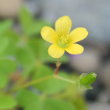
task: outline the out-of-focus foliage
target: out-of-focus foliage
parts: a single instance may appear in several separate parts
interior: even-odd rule
[[[42,20],[36,20],[32,18],[34,17],[32,17],[30,12],[25,8],[22,8],[20,14],[19,18],[22,28],[23,32],[29,37],[33,35],[39,34],[40,30],[41,30],[42,26],[47,25],[51,25],[49,23]]]
[[[38,20],[34,19],[28,10],[24,8],[22,8],[19,15],[19,23],[21,27],[21,31],[19,32],[14,31],[13,25],[13,21],[11,20],[7,20],[0,22],[0,110],[11,109],[18,110],[18,108],[22,108],[25,110],[86,110],[86,105],[82,95],[81,96],[82,93],[78,87],[77,89],[77,85],[82,85],[86,87],[92,84],[95,80],[92,76],[92,74],[91,74],[84,76],[79,77],[71,76],[66,73],[62,72],[59,72],[59,76],[61,76],[64,78],[70,79],[75,81],[77,83],[74,85],[69,83],[58,79],[52,78],[40,82],[41,79],[50,76],[52,76],[54,72],[52,68],[46,64],[49,62],[54,63],[56,60],[48,56],[47,50],[48,44],[47,44],[41,39],[40,34],[41,27],[45,25],[50,25],[50,24],[42,20]],[[67,56],[65,56],[60,59],[61,62],[67,62],[68,60]],[[35,81],[39,81],[39,83],[32,84],[28,86],[24,86],[22,85],[31,84],[28,82],[33,82]]]
[[[1,58],[0,61],[0,88],[5,88],[9,82],[10,78],[10,75],[13,74],[14,71],[16,71],[16,65],[15,61],[7,58]]]
[[[45,92],[46,94],[50,94],[57,93],[64,89],[65,88],[69,85],[67,82],[56,79],[50,79],[43,81],[40,83],[35,85],[35,87],[39,89],[41,92]],[[42,65],[41,67],[40,65],[38,72],[37,70],[37,75],[36,73],[33,77],[33,79],[41,78],[46,76],[53,75],[54,71],[50,70],[52,69],[46,66]],[[58,73],[64,77],[67,75],[63,73],[62,73]]]
[[[17,106],[17,103],[15,99],[10,95],[5,95],[0,93],[0,108],[1,110],[14,108],[15,107]]]

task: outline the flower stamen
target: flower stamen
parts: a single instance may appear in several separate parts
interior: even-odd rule
[[[59,47],[64,48],[68,47],[70,43],[69,36],[68,35],[64,35],[59,38],[57,43]]]

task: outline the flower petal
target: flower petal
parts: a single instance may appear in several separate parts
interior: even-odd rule
[[[79,54],[83,53],[84,49],[81,45],[77,44],[73,44],[71,45],[67,48],[65,49],[68,53],[73,54]]]
[[[56,31],[61,37],[61,35],[65,35],[69,33],[72,25],[72,21],[71,21],[70,17],[66,16],[62,16],[64,17],[61,17],[56,21],[55,26]]]
[[[64,49],[61,48],[56,45],[55,46],[54,44],[50,46],[48,50],[48,54],[53,57],[56,58],[60,58],[64,53]]]
[[[54,43],[56,38],[57,38],[57,33],[50,27],[46,26],[42,28],[41,33],[42,38],[47,41],[51,43]]]
[[[88,36],[88,32],[85,28],[81,27],[74,29],[70,34],[70,36],[73,41],[73,42],[77,42],[82,40],[86,38]]]

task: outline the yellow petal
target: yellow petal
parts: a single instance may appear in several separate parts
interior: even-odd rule
[[[61,35],[65,35],[69,33],[72,25],[72,21],[71,21],[70,17],[66,16],[62,16],[64,17],[61,17],[56,21],[55,26],[56,31],[61,37]]]
[[[48,50],[49,55],[53,57],[54,58],[60,58],[64,53],[64,49],[61,48],[56,45],[55,46],[54,44],[50,46]]]
[[[51,43],[54,43],[56,38],[57,38],[57,33],[50,27],[46,26],[42,28],[41,33],[42,38],[47,41]]]
[[[68,53],[73,54],[79,54],[83,53],[84,49],[81,45],[77,44],[73,44],[71,45],[67,48],[65,49]]]
[[[86,38],[88,36],[88,32],[85,28],[81,27],[74,29],[70,34],[70,36],[73,42],[77,42],[82,40]]]

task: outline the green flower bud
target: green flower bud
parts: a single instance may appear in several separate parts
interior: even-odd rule
[[[96,74],[92,72],[93,73],[85,74],[87,73],[83,73],[80,77],[80,84],[85,86],[89,86],[95,82],[96,80],[97,75]]]

